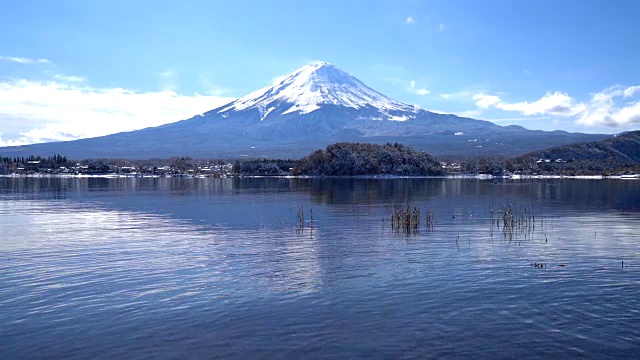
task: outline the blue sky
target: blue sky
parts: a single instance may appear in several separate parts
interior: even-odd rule
[[[188,118],[256,90],[310,62],[325,60],[352,74],[375,89],[398,100],[429,110],[493,121],[501,125],[518,124],[533,129],[612,133],[640,128],[640,47],[636,43],[640,36],[640,2],[632,0],[601,1],[581,0],[529,0],[355,1],[208,1],[116,0],[22,1],[4,0],[0,5],[0,80],[0,145],[73,139],[147,127]]]

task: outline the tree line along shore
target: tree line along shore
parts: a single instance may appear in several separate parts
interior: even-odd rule
[[[474,175],[509,176],[513,175],[530,176],[542,175],[573,176],[589,175],[610,176],[636,174],[640,173],[640,162],[633,157],[640,148],[624,143],[631,154],[623,156],[584,156],[585,149],[590,148],[582,144],[535,152],[514,158],[498,157],[460,157],[444,156],[438,159],[428,154],[398,143],[377,144],[344,142],[330,145],[298,160],[273,159],[196,159],[188,157],[177,157],[166,159],[132,160],[128,159],[93,159],[71,160],[59,154],[48,157],[33,156],[23,157],[0,157],[0,174],[103,175],[112,175],[201,176],[226,177],[231,176],[366,176],[371,175],[394,176],[429,176]]]

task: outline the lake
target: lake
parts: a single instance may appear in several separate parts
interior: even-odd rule
[[[288,358],[573,358],[577,357],[630,358],[640,355],[640,180],[529,179],[523,180],[440,179],[114,178],[0,178],[0,358]],[[417,225],[392,227],[391,214],[407,209],[420,211]]]

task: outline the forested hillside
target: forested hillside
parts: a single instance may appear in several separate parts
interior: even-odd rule
[[[632,168],[640,165],[640,131],[633,131],[598,142],[589,142],[573,144],[536,151],[510,160],[505,165],[507,171],[532,171],[540,173],[553,173],[570,175],[581,174],[597,174],[622,168]]]
[[[427,153],[416,151],[406,146],[399,144],[389,144],[382,145],[363,143],[350,143],[346,142],[330,145],[324,150],[317,150],[307,157],[301,159],[293,172],[294,175],[315,175],[338,176],[371,175],[424,176],[435,176],[446,175],[440,163]]]

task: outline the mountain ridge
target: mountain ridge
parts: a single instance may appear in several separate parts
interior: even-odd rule
[[[520,155],[538,149],[578,142],[603,140],[611,135],[535,131],[516,126],[500,126],[491,122],[452,115],[435,113],[396,101],[372,89],[356,78],[328,63],[322,62],[304,66],[282,79],[231,102],[191,118],[155,127],[80,140],[0,148],[0,154],[7,156],[47,155],[58,153],[73,158],[117,157],[134,159],[177,156],[238,158],[243,157],[261,158],[266,157],[302,157],[314,150],[338,142],[402,143],[433,154],[495,155],[499,154]]]
[[[513,160],[517,163],[529,163],[541,161],[546,164],[545,160],[553,161],[556,164],[587,162],[597,162],[605,166],[609,169],[619,167],[633,166],[640,165],[640,131],[629,131],[602,141],[577,143],[539,150],[526,154]]]

